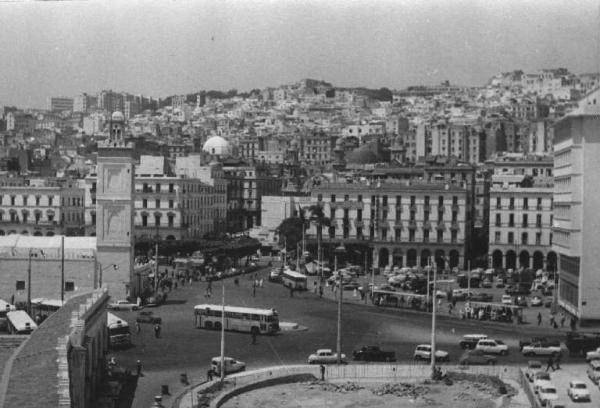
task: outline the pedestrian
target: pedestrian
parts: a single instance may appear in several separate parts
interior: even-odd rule
[[[537,318],[538,326],[540,326],[542,322],[542,317],[541,312],[538,312]]]
[[[141,331],[141,327],[139,323],[139,322],[136,321],[135,326],[136,332],[138,335]]]
[[[256,340],[257,336],[255,331],[253,329],[251,333],[252,340],[251,344],[254,345],[256,345]]]
[[[261,287],[262,289],[264,282],[263,278],[262,277],[259,281],[259,287]]]
[[[560,364],[560,363],[562,359],[562,351],[558,351],[560,352],[556,355],[555,361],[555,365],[556,369],[557,370],[561,369]]]
[[[143,376],[142,371],[142,364],[140,360],[138,359],[136,363],[137,373],[138,378]]]
[[[555,371],[554,362],[553,356],[551,355],[548,357],[546,371],[550,370],[548,369],[551,368],[552,368],[553,371]]]
[[[449,303],[448,308],[448,314],[451,315],[452,315],[453,306],[452,303]]]
[[[319,297],[322,298],[323,296],[323,288],[321,284],[319,287]]]
[[[325,367],[322,363],[320,366],[321,380],[322,381],[326,380],[325,379]]]
[[[193,280],[191,276],[189,279],[189,285],[192,286],[192,280]]]
[[[154,330],[155,338],[159,338],[160,334],[160,326],[159,324],[155,324],[154,326]]]
[[[212,367],[207,370],[207,381],[212,381],[213,379],[213,371]]]
[[[561,311],[560,326],[562,328],[564,328],[564,324],[566,319],[566,315],[562,312]]]

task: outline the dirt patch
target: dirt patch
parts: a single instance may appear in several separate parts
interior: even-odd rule
[[[422,408],[429,407],[452,408],[460,406],[462,408],[495,408],[501,395],[515,395],[516,391],[495,377],[457,373],[448,373],[448,381],[433,382],[428,380],[412,383],[332,383],[318,381],[280,385],[252,391],[233,398],[221,407],[226,408],[244,408],[248,407],[275,408],[314,408],[318,407],[345,408]]]

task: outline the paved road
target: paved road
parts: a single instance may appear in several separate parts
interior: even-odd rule
[[[180,374],[185,372],[191,380],[196,382],[204,377],[211,357],[219,355],[221,333],[194,328],[193,306],[197,304],[209,302],[220,303],[221,283],[213,283],[213,299],[205,298],[206,283],[194,282],[192,286],[180,287],[168,295],[168,304],[155,309],[154,313],[164,318],[161,338],[155,339],[150,325],[142,325],[142,333],[133,335],[134,348],[115,352],[118,362],[134,368],[136,359],[143,361],[145,376],[139,380],[132,407],[145,408],[151,405],[153,395],[160,393],[162,383],[169,385],[174,395],[181,386],[177,385]],[[293,322],[309,328],[305,331],[285,332],[275,336],[259,336],[257,345],[251,345],[251,335],[242,333],[226,332],[226,354],[246,362],[249,369],[278,364],[303,364],[309,354],[319,348],[336,348],[336,304],[330,292],[322,299],[312,292],[297,293],[290,297],[289,291],[279,284],[267,282],[268,268],[257,273],[264,281],[264,287],[257,289],[256,296],[252,296],[252,281],[246,277],[240,277],[239,285],[235,285],[232,278],[225,280],[226,304],[275,308],[280,312],[280,321]],[[353,349],[365,344],[377,344],[383,348],[395,351],[399,362],[411,362],[415,344],[430,342],[431,315],[399,309],[382,309],[355,303],[344,304],[343,319],[343,352],[350,356]],[[468,333],[484,333],[503,340],[513,348],[508,356],[498,358],[501,363],[522,364],[527,360],[516,351],[518,339],[529,335],[528,330],[541,334],[548,330],[533,327],[455,319],[441,314],[438,319],[437,340],[438,347],[450,353],[451,361],[456,362],[461,353],[458,343],[461,336]],[[117,313],[132,324],[135,320],[135,312]]]

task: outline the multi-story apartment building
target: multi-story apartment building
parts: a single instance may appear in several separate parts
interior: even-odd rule
[[[34,116],[30,114],[22,112],[8,112],[5,117],[6,121],[6,130],[11,131],[11,130],[18,131],[30,131],[34,129],[36,120]]]
[[[96,109],[98,104],[97,101],[97,97],[85,93],[78,95],[74,98],[73,105],[73,112],[79,112],[86,113],[92,109]]]
[[[74,105],[74,99],[66,97],[49,97],[47,100],[47,110],[56,112],[63,111],[73,111]]]
[[[514,184],[507,183],[503,186],[495,186],[490,190],[489,245],[489,265],[494,268],[516,269],[520,267],[556,271],[557,258],[556,253],[552,250],[553,194],[553,187],[520,187]]]
[[[600,190],[597,183],[600,178],[600,132],[600,107],[597,103],[600,98],[594,96],[581,102],[579,108],[560,120],[555,127],[554,152],[554,207],[553,246],[558,255],[558,266],[559,286],[558,301],[560,306],[583,325],[600,320],[600,303],[598,299],[600,284],[600,274],[598,270],[598,232],[600,228]]]
[[[282,182],[280,178],[269,174],[269,167],[262,165],[246,165],[242,163],[226,163],[223,167],[224,177],[227,184],[227,228],[228,232],[239,232],[260,225],[262,216],[261,207],[261,197],[264,195],[281,195]]]
[[[23,180],[21,185],[3,185],[0,189],[0,235],[17,234],[39,236],[70,235],[84,235],[84,190],[78,187],[77,183],[73,181],[52,182],[47,180]]]
[[[124,111],[124,101],[123,94],[118,93],[111,90],[104,90],[99,92],[97,96],[97,107],[102,110],[109,112],[120,111]]]
[[[299,140],[298,151],[298,157],[301,163],[309,165],[324,166],[330,163],[332,158],[332,149],[334,144],[330,137],[323,132],[318,132],[316,133],[308,133],[301,136]]]
[[[440,268],[465,266],[465,251],[469,238],[469,230],[466,226],[466,216],[467,190],[457,186],[443,183],[389,182],[365,183],[355,182],[353,183],[324,183],[315,187],[311,193],[311,200],[313,204],[322,206],[324,215],[331,220],[331,226],[322,230],[324,244],[330,249],[342,243],[348,246],[354,246],[366,258],[364,262],[371,261],[373,267],[384,267],[388,265],[407,266],[426,266],[430,262],[434,262]],[[308,236],[315,242],[318,227],[313,223],[308,231]]]

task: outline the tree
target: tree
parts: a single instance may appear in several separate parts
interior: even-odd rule
[[[324,215],[323,208],[320,204],[316,204],[309,207],[310,216],[309,218],[310,222],[316,224],[317,232],[317,240],[318,250],[317,257],[321,270],[322,275],[322,252],[321,248],[322,242],[322,232],[323,226],[331,226],[331,220]]]
[[[279,244],[285,246],[285,251],[289,248],[295,249],[297,244],[302,241],[303,221],[299,217],[295,216],[283,220],[277,229],[279,236]]]

